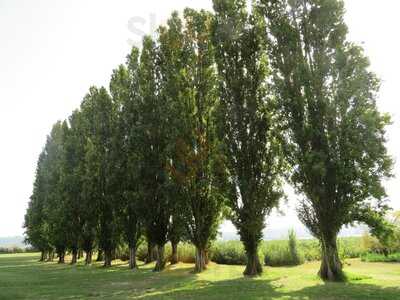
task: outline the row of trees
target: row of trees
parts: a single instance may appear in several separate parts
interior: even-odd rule
[[[113,71],[109,89],[92,87],[77,110],[66,121],[55,124],[39,159],[33,193],[25,219],[27,241],[44,253],[55,249],[61,262],[67,250],[71,251],[75,264],[79,248],[86,252],[86,263],[91,264],[93,250],[97,246],[104,254],[105,266],[110,266],[114,249],[121,243],[128,243],[130,250],[130,268],[136,268],[135,251],[144,236],[149,246],[149,258],[153,248],[157,248],[156,272],[165,268],[164,246],[170,240],[173,249],[172,262],[176,262],[177,244],[185,238],[196,246],[196,271],[200,272],[206,268],[208,247],[216,235],[221,220],[227,216],[236,227],[247,254],[246,275],[256,275],[262,272],[258,251],[266,218],[283,196],[282,183],[286,178],[300,194],[299,217],[321,244],[323,258],[319,274],[323,279],[337,280],[344,277],[336,246],[337,235],[342,226],[358,222],[368,223],[376,234],[384,233],[385,194],[381,179],[390,176],[392,162],[385,149],[385,126],[389,124],[389,117],[379,113],[375,103],[380,81],[369,70],[369,63],[361,48],[346,40],[347,28],[343,21],[344,9],[343,2],[335,0],[256,0],[250,13],[244,0],[214,0],[214,13],[185,9],[183,19],[175,12],[166,25],[159,28],[157,38],[145,37],[141,50],[133,48],[125,64]]]

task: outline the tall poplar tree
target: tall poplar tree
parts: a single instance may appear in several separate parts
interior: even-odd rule
[[[387,207],[384,203],[385,191],[381,183],[382,178],[389,176],[392,163],[385,146],[385,128],[389,123],[389,117],[379,112],[376,106],[376,100],[379,87],[379,80],[369,69],[369,63],[363,52],[362,48],[347,40],[347,28],[344,22],[344,2],[335,0],[258,0],[257,11],[265,17],[265,33],[274,70],[274,80],[277,98],[281,108],[282,117],[281,124],[287,128],[287,158],[292,167],[291,182],[304,196],[299,208],[299,217],[315,237],[319,239],[322,251],[322,260],[319,275],[326,280],[343,280],[342,264],[338,255],[337,244],[337,235],[342,227],[357,221],[364,222],[375,228],[382,225],[381,221]]]
[[[183,76],[182,71],[186,62],[183,56],[183,32],[182,34],[183,25],[178,13],[174,12],[171,17],[167,22],[167,26],[163,26],[159,28],[159,48],[158,61],[160,76],[160,88],[161,96],[168,105],[169,109],[168,123],[170,130],[168,135],[167,148],[167,152],[168,160],[173,161],[177,158],[174,150],[174,146],[177,138],[176,133],[181,129],[177,115],[179,111],[176,106],[183,88]],[[178,262],[178,245],[184,234],[184,226],[182,216],[182,210],[180,201],[179,188],[176,182],[169,180],[169,197],[171,197],[170,206],[171,220],[168,233],[168,239],[170,240],[172,249],[171,262],[174,264]]]
[[[46,173],[45,162],[47,155],[46,148],[44,148],[39,157],[37,164],[32,196],[30,198],[27,211],[25,215],[24,224],[26,240],[28,243],[41,252],[41,256],[40,261],[45,261],[51,249],[51,247],[49,239],[48,224],[45,212],[46,190],[46,186],[45,171]]]
[[[129,247],[129,266],[132,270],[137,268],[136,257],[136,251],[141,242],[142,232],[142,219],[140,215],[140,203],[141,199],[138,186],[139,180],[139,156],[136,136],[137,132],[136,128],[138,121],[138,105],[140,100],[139,93],[139,50],[134,46],[127,58],[127,67],[122,65],[113,73],[110,85],[111,94],[118,108],[118,118],[116,135],[120,141],[120,154],[118,158],[120,167],[117,171],[120,173],[120,182],[119,186],[120,190],[119,215],[125,239]]]
[[[47,158],[45,162],[46,174],[46,198],[45,209],[47,221],[48,220],[50,241],[56,251],[60,263],[64,263],[65,252],[66,252],[68,245],[68,219],[66,213],[68,205],[63,191],[62,178],[62,166],[64,154],[64,128],[68,126],[65,121],[63,122],[57,122],[53,127],[46,145]]]
[[[86,185],[92,193],[90,196],[93,201],[92,209],[97,213],[99,222],[98,233],[99,245],[104,252],[105,261],[103,266],[107,267],[111,266],[112,256],[112,252],[116,248],[120,238],[117,211],[117,204],[119,193],[118,185],[120,179],[116,170],[119,166],[117,158],[119,154],[118,147],[117,137],[115,133],[116,129],[116,108],[112,99],[105,88],[99,88],[92,87],[89,93],[82,104],[82,110],[86,119],[88,131],[88,138],[86,148],[86,155],[85,159],[86,169],[85,179]]]
[[[155,41],[149,37],[145,37],[143,41],[143,47],[140,59],[139,72],[139,81],[140,101],[138,107],[139,118],[136,129],[138,133],[136,137],[138,142],[138,149],[140,154],[139,173],[139,177],[140,197],[143,197],[141,208],[141,212],[143,216],[146,234],[149,245],[157,245],[157,262],[154,271],[160,271],[164,269],[166,262],[164,254],[165,245],[167,241],[171,214],[169,202],[170,198],[169,186],[167,168],[169,123],[168,125],[169,112],[168,101],[161,96],[160,80],[159,49]]]
[[[79,111],[74,111],[72,115],[70,116],[68,124],[63,127],[63,149],[64,147],[61,169],[61,179],[62,191],[66,204],[64,214],[68,220],[67,227],[67,233],[68,247],[72,253],[72,259],[71,264],[75,264],[77,262],[78,250],[81,244],[82,238],[81,234],[82,230],[82,222],[83,218],[82,213],[83,205],[83,177],[85,152],[84,151],[85,141],[80,122],[81,115]]]
[[[277,119],[274,112],[275,100],[270,96],[268,88],[268,80],[269,69],[266,54],[259,31],[260,25],[257,18],[246,11],[246,0],[214,0],[215,15],[213,25],[213,41],[220,82],[219,93],[220,98],[218,119],[220,140],[223,144],[226,159],[228,190],[228,203],[232,211],[231,219],[237,230],[244,245],[247,257],[247,263],[244,274],[252,276],[262,273],[262,267],[258,255],[258,247],[263,237],[263,230],[265,226],[265,218],[278,203],[282,194],[280,178],[282,163],[280,145],[277,133]]]
[[[220,191],[221,183],[221,159],[215,125],[215,112],[217,101],[217,80],[213,49],[210,39],[212,15],[204,11],[198,12],[187,8],[184,13],[184,25],[176,12],[168,22],[168,27],[161,31],[160,37],[161,49],[165,52],[163,64],[170,72],[165,78],[170,89],[169,96],[173,102],[175,121],[174,120],[175,133],[172,143],[175,151],[172,157],[171,172],[177,187],[177,193],[176,200],[182,203],[179,211],[185,225],[188,237],[196,247],[195,272],[202,272],[206,267],[206,250],[209,246],[211,239],[215,237],[221,216],[221,208],[224,201]]]

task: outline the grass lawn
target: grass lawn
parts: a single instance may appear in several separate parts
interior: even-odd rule
[[[77,266],[61,265],[54,263],[38,263],[39,254],[17,254],[13,255],[0,255],[0,300],[31,299],[47,299],[51,300],[64,299],[220,299],[295,299],[299,300],[314,299],[359,299],[400,300],[400,264],[392,263],[364,263],[357,259],[346,261],[346,272],[350,280],[345,283],[323,283],[316,275],[319,263],[310,263],[297,267],[268,267],[264,269],[264,276],[255,279],[243,278],[242,273],[244,267],[211,264],[207,272],[197,275],[192,273],[193,266],[189,264],[180,264],[174,267],[169,267],[163,273],[155,273],[151,271],[152,265],[141,266],[140,271],[133,272],[128,269],[126,263],[116,262],[111,269],[103,269],[99,264],[88,267],[83,266],[81,261]]]

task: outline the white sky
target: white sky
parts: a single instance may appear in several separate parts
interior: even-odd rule
[[[172,10],[180,10],[187,6],[198,8],[211,8],[211,0],[145,0],[117,0],[111,1],[89,0],[82,1],[74,0],[0,0],[0,206],[0,236],[21,235],[24,215],[32,188],[37,158],[53,123],[60,119],[65,119],[79,104],[91,85],[108,85],[112,69],[124,62],[132,44],[140,44],[142,33],[150,34],[159,23],[164,21]],[[383,82],[379,104],[381,110],[392,113],[394,124],[388,132],[390,153],[396,158],[400,158],[400,142],[398,136],[400,125],[400,108],[395,101],[398,94],[400,62],[399,20],[400,0],[347,0],[347,19],[352,41],[362,42],[371,61],[373,70],[382,78]],[[292,196],[287,208],[284,204],[282,208],[287,212],[285,217],[274,214],[267,223],[273,228],[300,226],[293,210],[296,198]],[[386,184],[393,207],[400,210],[400,188],[396,178]],[[234,230],[231,225],[225,224],[223,228],[228,231]],[[395,173],[400,176],[400,169],[397,164]]]

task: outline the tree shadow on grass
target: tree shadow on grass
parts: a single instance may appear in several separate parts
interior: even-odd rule
[[[400,288],[392,287],[384,287],[372,284],[352,282],[340,283],[322,283],[292,291],[285,290],[283,286],[278,284],[279,278],[275,279],[262,279],[240,278],[239,279],[213,282],[205,281],[203,282],[194,280],[190,283],[186,282],[184,287],[172,291],[167,289],[162,290],[138,297],[136,298],[145,299],[213,299],[224,300],[233,299],[237,300],[244,299],[281,299],[304,300],[351,300],[400,300]]]
[[[159,272],[153,272],[152,268],[140,269],[136,271],[128,270],[128,272],[124,272],[126,276],[119,274],[121,280],[110,282],[108,288],[98,292],[94,291],[86,295],[94,298],[95,299],[101,298],[112,299],[137,299],[146,297],[148,295],[153,295],[153,299],[157,299],[156,295],[168,294],[168,293],[179,290],[191,285],[194,282],[196,282],[196,276],[192,271],[194,267],[183,267],[175,268],[168,266],[165,271]]]

